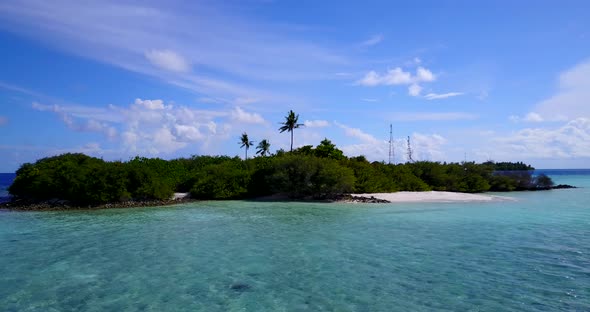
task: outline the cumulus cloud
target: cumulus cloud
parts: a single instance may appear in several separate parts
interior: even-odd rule
[[[380,74],[375,71],[370,71],[361,79],[357,83],[364,86],[393,85],[408,85],[423,82],[430,82],[436,79],[435,75],[429,70],[422,67],[418,67],[415,74],[403,70],[400,66],[387,71],[383,74]]]
[[[446,98],[458,96],[463,95],[463,93],[461,92],[451,92],[447,93],[439,94],[434,93],[430,93],[425,95],[424,98],[426,98],[428,100],[444,99]]]
[[[169,50],[152,50],[145,53],[145,57],[155,66],[162,69],[174,72],[188,72],[191,67],[189,62],[185,58],[173,51]]]
[[[569,120],[581,117],[590,118],[590,60],[587,60],[560,74],[558,86],[558,91],[552,96],[536,104],[533,111],[546,121],[558,121]]]
[[[304,122],[304,126],[310,128],[320,128],[329,126],[330,124],[328,121],[324,120],[305,120]]]
[[[590,118],[576,118],[556,128],[528,128],[520,130],[512,134],[494,139],[495,142],[493,151],[489,151],[491,155],[503,157],[507,157],[511,155],[517,155],[524,158],[565,158],[590,157]]]
[[[373,87],[382,85],[386,86],[403,85],[408,85],[408,94],[412,96],[419,96],[422,90],[420,83],[427,82],[431,82],[436,80],[436,76],[429,70],[419,65],[414,75],[410,71],[405,71],[400,67],[393,68],[382,74],[380,74],[375,71],[370,71],[361,79],[356,82],[359,85]]]
[[[123,106],[110,105],[102,108],[58,105],[46,105],[38,103],[33,103],[33,108],[40,111],[54,112],[65,123],[67,127],[75,131],[93,132],[102,133],[112,139],[119,141],[123,150],[132,154],[144,154],[155,155],[170,154],[191,144],[198,143],[205,144],[214,138],[225,138],[227,134],[227,126],[219,127],[215,120],[220,118],[237,123],[259,122],[261,117],[256,114],[247,113],[239,108],[229,111],[215,111],[199,110],[183,106],[178,106],[171,104],[166,104],[161,100],[150,100],[136,99],[130,106]],[[111,115],[120,116],[116,119],[100,117]],[[90,112],[97,113],[95,119]]]

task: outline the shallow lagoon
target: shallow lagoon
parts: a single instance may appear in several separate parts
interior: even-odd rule
[[[120,311],[427,311],[438,310],[459,311],[590,311],[590,188],[542,192],[510,193],[518,200],[513,202],[421,204],[337,204],[234,202],[205,202],[162,208],[126,209],[67,212],[0,212],[0,307],[5,311]],[[562,176],[555,180],[559,183],[587,183],[587,178]]]

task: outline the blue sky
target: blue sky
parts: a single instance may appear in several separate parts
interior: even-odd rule
[[[279,123],[292,108],[306,126],[295,131],[295,146],[316,144],[328,137],[349,155],[363,155],[377,161],[388,160],[389,125],[393,123],[395,162],[406,162],[405,139],[410,135],[415,159],[441,161],[526,161],[538,168],[589,168],[590,160],[590,4],[586,1],[419,1],[408,3],[389,1],[173,1],[59,1],[4,0],[0,4],[0,171],[11,172],[23,163],[66,152],[81,152],[102,158],[126,160],[136,155],[167,158],[204,154],[244,155],[237,142],[244,131],[256,142],[268,138],[272,150],[289,147],[289,134],[278,132]]]

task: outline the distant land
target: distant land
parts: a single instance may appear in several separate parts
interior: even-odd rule
[[[171,204],[174,193],[187,193],[194,200],[252,199],[271,196],[292,200],[334,200],[351,199],[342,194],[355,194],[388,193],[404,191],[416,192],[429,191],[469,193],[545,190],[570,187],[562,185],[555,186],[551,178],[544,173],[533,175],[534,168],[522,162],[488,162],[477,164],[473,162],[447,163],[420,161],[401,164],[387,164],[383,162],[370,162],[363,156],[347,157],[326,138],[318,146],[304,146],[289,152],[279,151],[275,154],[244,159],[226,156],[198,156],[168,160],[138,157],[126,162],[116,161],[111,162],[81,154],[65,154],[41,159],[35,162],[22,165],[14,175],[4,175],[4,181],[15,180],[7,189],[13,197],[6,207],[29,209],[73,209],[81,207],[127,207]]]

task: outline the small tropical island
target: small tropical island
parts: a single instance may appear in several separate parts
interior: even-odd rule
[[[571,188],[568,184],[555,186],[551,178],[543,174],[533,176],[534,168],[521,162],[476,162],[446,163],[427,161],[412,161],[402,164],[390,164],[383,162],[369,162],[364,156],[348,157],[327,138],[323,140],[316,146],[308,145],[293,149],[293,131],[303,125],[298,123],[298,116],[291,110],[287,115],[280,131],[291,133],[291,151],[278,150],[275,154],[270,154],[270,142],[264,138],[256,147],[257,157],[248,158],[248,150],[254,146],[246,132],[242,134],[238,145],[245,150],[245,158],[222,156],[196,156],[167,160],[156,158],[136,157],[128,161],[108,161],[78,153],[71,153],[40,159],[33,163],[25,163],[16,172],[16,178],[8,190],[12,199],[7,203],[2,204],[3,208],[30,210],[126,207],[167,205],[187,200],[215,200],[260,199],[383,202],[389,201],[372,197],[373,193],[424,192],[428,191],[472,193],[548,190],[556,188]]]

